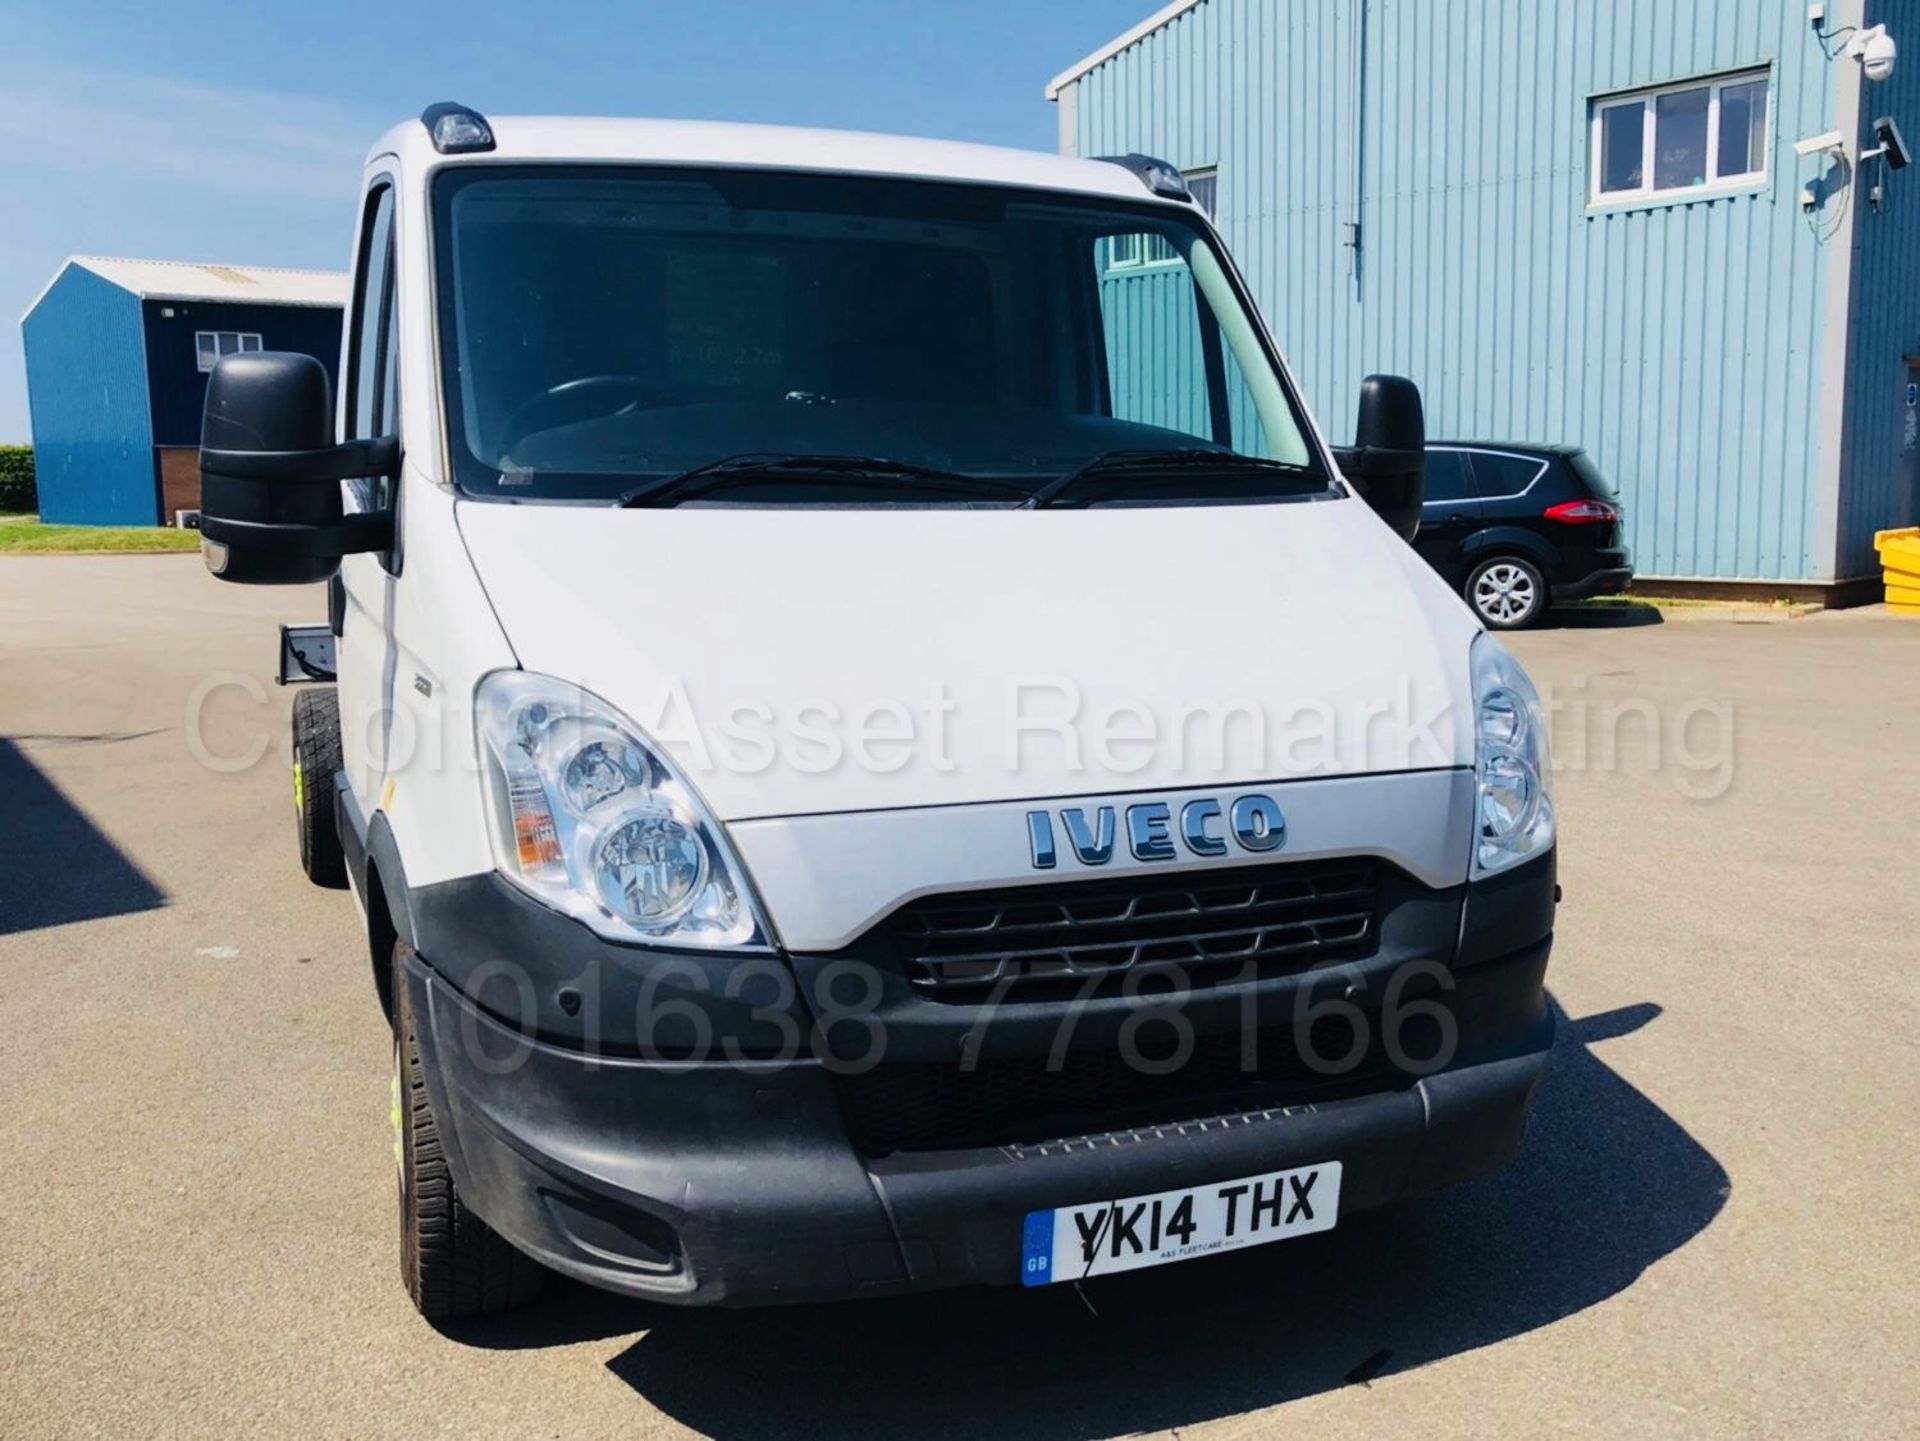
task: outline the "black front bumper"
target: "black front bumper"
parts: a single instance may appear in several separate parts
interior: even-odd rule
[[[783,1060],[651,1059],[630,1053],[597,1055],[568,1040],[527,1033],[467,998],[422,946],[407,972],[431,1096],[462,1196],[492,1227],[552,1269],[602,1287],[674,1302],[739,1304],[806,1301],[974,1283],[1019,1284],[1024,1215],[1033,1210],[1208,1184],[1314,1163],[1341,1162],[1343,1215],[1498,1170],[1517,1152],[1553,1037],[1543,983],[1550,942],[1553,876],[1551,856],[1456,904],[1444,954],[1455,981],[1443,998],[1459,1033],[1447,1067],[1429,1076],[1396,1075],[1250,1108],[1215,1109],[1077,1136],[865,1154],[850,1134],[845,1092],[828,1063],[809,1054]]]

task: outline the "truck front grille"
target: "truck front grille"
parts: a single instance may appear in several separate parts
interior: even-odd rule
[[[1118,992],[1132,973],[1177,970],[1191,987],[1289,972],[1369,953],[1375,941],[1380,865],[1372,858],[1344,858],[1046,884],[931,897],[900,909],[888,923],[893,946],[918,994],[946,1002],[1013,1001],[1096,996]]]

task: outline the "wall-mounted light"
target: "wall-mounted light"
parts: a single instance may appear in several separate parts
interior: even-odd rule
[[[1845,136],[1836,129],[1796,141],[1794,148],[1799,157],[1829,156],[1838,164],[1845,165],[1847,161]],[[1799,196],[1801,207],[1808,212],[1815,210],[1820,202],[1820,197],[1812,185],[1802,186]]]
[[[1837,129],[1794,142],[1796,154],[1802,157],[1829,154],[1840,160],[1845,160],[1845,136]]]

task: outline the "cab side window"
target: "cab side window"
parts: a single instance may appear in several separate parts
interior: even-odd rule
[[[383,182],[369,194],[364,220],[348,351],[346,439],[365,439],[393,433],[397,426],[398,375],[397,310],[394,300],[393,190]],[[351,486],[360,509],[378,509],[390,504],[390,480],[354,481]]]

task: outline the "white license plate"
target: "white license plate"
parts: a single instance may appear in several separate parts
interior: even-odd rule
[[[1211,1185],[1027,1213],[1024,1224],[1023,1285],[1035,1286],[1149,1267],[1329,1230],[1336,1225],[1342,1167],[1336,1161]]]

